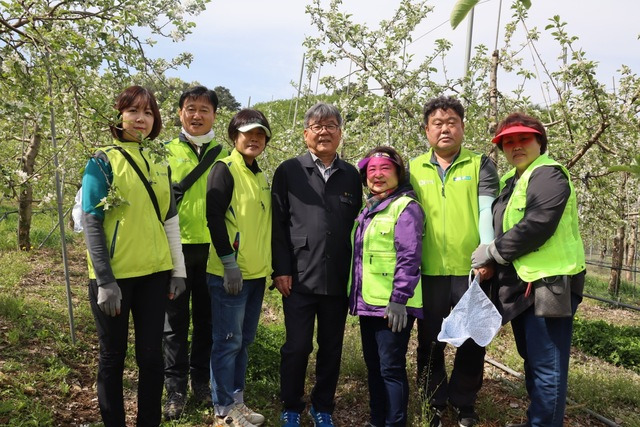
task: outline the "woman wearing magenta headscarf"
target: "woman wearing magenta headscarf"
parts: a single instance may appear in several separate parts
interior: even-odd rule
[[[415,318],[422,318],[422,301],[420,281],[420,271],[424,214],[408,181],[402,159],[392,147],[373,148],[358,165],[363,183],[369,190],[366,205],[356,220],[353,231],[353,260],[349,288],[349,312],[359,317],[364,358],[368,371],[368,383],[370,399],[370,426],[406,426],[409,389],[406,371],[406,352],[412,326]]]
[[[547,141],[545,129],[539,120],[521,113],[513,113],[499,124],[493,141],[504,152],[506,159],[514,168],[502,177],[500,183],[501,192],[493,205],[495,240],[488,245],[482,244],[472,253],[472,267],[476,268],[494,260],[498,263],[496,273],[499,285],[499,301],[504,323],[511,322],[518,351],[524,361],[526,387],[531,400],[525,423],[511,426],[562,427],[565,408],[573,316],[581,300],[584,285],[585,261],[582,240],[579,232],[576,196],[567,169],[546,155]],[[548,309],[556,306],[563,309],[559,311]],[[549,293],[550,288],[554,291],[554,296]],[[553,297],[545,300],[545,295]]]

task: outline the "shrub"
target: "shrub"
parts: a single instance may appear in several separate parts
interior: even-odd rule
[[[576,317],[574,323],[573,344],[584,352],[602,359],[618,366],[622,366],[640,373],[640,328],[631,326],[617,326],[608,324],[601,320],[592,321],[586,320]]]

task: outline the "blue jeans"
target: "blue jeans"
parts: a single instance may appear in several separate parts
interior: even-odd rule
[[[525,379],[527,391],[531,401],[527,413],[529,425],[533,427],[562,427],[566,403],[569,361],[572,333],[573,317],[561,318],[549,318],[535,317],[533,305],[511,321],[513,331],[518,351],[524,361]],[[572,311],[574,315],[582,297],[572,293]]]
[[[406,353],[411,331],[415,318],[409,315],[407,325],[400,333],[393,333],[388,326],[388,320],[381,317],[360,316],[359,318],[364,359],[367,367],[368,375],[368,384],[370,399],[370,422],[377,427],[405,426],[407,422],[407,411],[409,395],[409,387],[406,369]]]
[[[265,290],[265,278],[244,280],[241,292],[237,295],[228,295],[223,286],[223,277],[207,274],[207,280],[211,299],[212,325],[211,373],[212,397],[215,407],[223,410],[234,403],[233,392],[244,390],[246,373],[248,362],[248,348],[255,338]]]

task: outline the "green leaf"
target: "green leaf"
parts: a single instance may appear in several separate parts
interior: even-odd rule
[[[480,0],[459,0],[454,6],[450,16],[450,22],[453,29],[457,28],[458,25],[464,20],[467,15]]]

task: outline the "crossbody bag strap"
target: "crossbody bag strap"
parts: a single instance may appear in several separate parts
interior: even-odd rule
[[[157,198],[148,180],[143,173],[137,164],[129,154],[123,148],[118,146],[113,147],[118,150],[129,163],[138,175],[146,189],[149,196],[156,212],[157,217],[161,224],[165,224],[164,223],[161,217],[159,205]]]
[[[203,158],[194,169],[181,180],[178,184],[180,189],[183,193],[187,191],[204,172],[207,168],[211,166],[222,149],[222,145],[218,145],[206,153]]]

